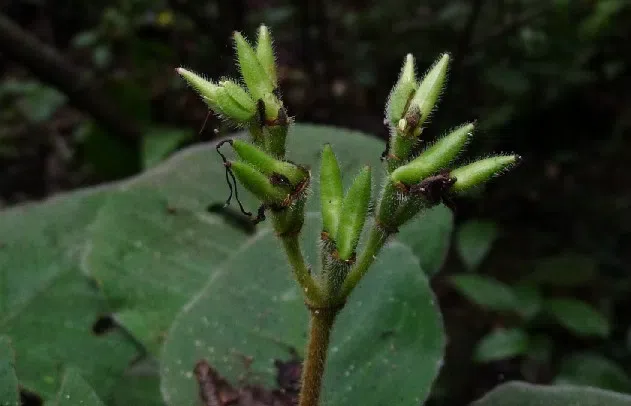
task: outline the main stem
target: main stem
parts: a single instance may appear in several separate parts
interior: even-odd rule
[[[303,365],[301,390],[300,395],[299,406],[318,406],[327,354],[329,343],[330,333],[338,312],[339,308],[326,308],[322,309],[312,309],[311,313],[309,339],[307,347],[306,358]]]

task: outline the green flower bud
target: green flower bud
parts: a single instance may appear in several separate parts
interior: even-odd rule
[[[203,99],[213,111],[227,118],[240,122],[246,122],[250,120],[256,112],[256,107],[253,103],[249,103],[238,90],[231,86],[234,98],[224,86],[215,84],[194,73],[183,68],[178,68],[177,72],[186,80],[189,85],[201,95]],[[249,97],[246,92],[245,96]],[[239,87],[235,83],[234,86]],[[238,88],[244,92],[245,90]]]
[[[218,86],[200,76],[193,72],[180,67],[176,69],[176,72],[186,80],[188,84],[202,96],[209,98],[213,98],[214,92]]]
[[[204,100],[212,110],[228,119],[231,119],[238,122],[247,122],[253,118],[256,110],[247,110],[233,99],[228,93],[225,87],[218,87],[215,92],[213,99],[203,97]]]
[[[423,151],[417,158],[393,171],[391,175],[392,180],[396,182],[401,182],[408,185],[415,184],[445,167],[461,152],[474,128],[473,124],[467,124],[459,127],[440,139],[430,147]]]
[[[269,30],[264,24],[259,27],[258,35],[256,53],[257,58],[260,63],[268,75],[274,86],[277,86],[277,81],[276,66],[271,37]]]
[[[231,145],[242,161],[250,165],[268,177],[276,174],[285,177],[292,187],[296,186],[308,177],[308,171],[292,163],[276,159],[256,146],[245,141],[235,139],[231,141]]]
[[[219,82],[219,86],[225,88],[226,92],[240,107],[249,112],[253,115],[256,110],[256,103],[247,92],[246,90],[236,83],[230,80],[226,80]]]
[[[406,117],[406,121],[411,121],[411,123],[399,123],[399,127],[404,126],[406,129],[412,127],[416,133],[425,121],[433,109],[444,86],[447,71],[450,58],[448,53],[444,53],[441,57],[430,69],[422,79],[418,87],[410,104],[410,108]],[[411,109],[417,109],[416,113]]]
[[[456,179],[451,189],[453,192],[460,193],[472,188],[480,185],[486,182],[492,177],[497,175],[513,166],[521,160],[521,157],[517,155],[501,155],[480,160],[459,168],[453,170],[449,176]]]
[[[366,166],[361,170],[348,191],[343,201],[337,231],[334,237],[340,259],[347,260],[351,258],[357,246],[366,218],[371,196],[371,174],[370,167]]]
[[[403,117],[418,85],[415,76],[415,70],[414,59],[412,55],[408,53],[403,66],[398,81],[393,88],[389,96],[386,109],[387,118],[392,125],[397,126],[399,122]]]
[[[270,93],[265,93],[262,98],[265,108],[265,118],[266,122],[274,123],[278,120],[280,111],[283,107],[281,102],[274,94]]]
[[[335,236],[337,231],[343,199],[343,189],[341,175],[339,165],[330,144],[325,144],[321,158],[320,176],[321,208],[323,224],[323,230],[330,234],[331,236]]]
[[[234,37],[239,67],[241,71],[243,79],[249,91],[255,100],[261,99],[267,94],[273,92],[274,86],[268,74],[260,63],[254,50],[251,46],[239,32],[235,32]]]
[[[229,162],[229,166],[235,176],[244,187],[263,202],[267,204],[278,205],[282,205],[288,200],[289,192],[285,186],[276,184],[272,182],[271,178],[267,176],[249,164],[242,162]]]

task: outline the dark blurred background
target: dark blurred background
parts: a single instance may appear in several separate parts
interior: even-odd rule
[[[421,73],[445,50],[454,57],[447,90],[427,132],[429,138],[461,122],[476,119],[480,127],[470,151],[520,152],[526,161],[510,175],[490,185],[482,199],[464,199],[457,204],[456,227],[475,219],[497,230],[479,272],[511,284],[545,259],[571,258],[567,273],[588,265],[595,276],[581,284],[554,286],[545,294],[577,296],[605,314],[612,326],[610,336],[598,339],[581,337],[551,324],[518,326],[546,339],[545,354],[525,362],[523,355],[481,363],[472,362],[470,354],[478,339],[497,325],[515,324],[514,318],[475,306],[449,288],[438,275],[434,281],[452,336],[447,364],[432,401],[436,404],[458,404],[479,395],[502,380],[517,378],[549,383],[558,377],[565,355],[588,352],[605,363],[604,381],[596,385],[630,391],[631,356],[629,340],[631,205],[631,0],[390,0],[386,1],[176,0],[0,0],[0,207],[43,198],[59,192],[128,176],[151,166],[177,148],[212,139],[222,123],[211,117],[200,133],[208,109],[173,71],[181,65],[211,77],[235,75],[231,33],[239,29],[252,38],[259,23],[269,24],[274,35],[284,101],[298,121],[332,124],[364,131],[385,139],[387,134],[383,122],[384,103],[406,53],[414,53]],[[452,251],[444,273],[463,272],[463,263]]]

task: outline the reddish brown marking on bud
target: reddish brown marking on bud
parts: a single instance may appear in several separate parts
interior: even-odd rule
[[[433,204],[437,204],[442,202],[449,203],[448,198],[448,192],[452,185],[456,182],[456,178],[450,176],[448,170],[445,170],[436,175],[430,176],[417,184],[409,186],[409,192],[413,194],[418,194],[423,196],[428,201]]]
[[[409,193],[410,189],[408,186],[401,182],[396,182],[394,185],[396,189],[398,189],[401,193],[405,194]]]

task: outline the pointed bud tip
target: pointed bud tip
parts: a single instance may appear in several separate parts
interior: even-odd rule
[[[522,156],[515,154],[511,154],[509,155],[498,155],[497,158],[499,162],[507,166],[519,164],[522,160]]]
[[[401,75],[402,79],[411,82],[416,80],[415,75],[415,63],[413,55],[410,53],[406,55]]]
[[[248,42],[241,32],[236,30],[234,31],[233,32],[233,37],[234,41],[237,46],[245,44],[249,44]]]

